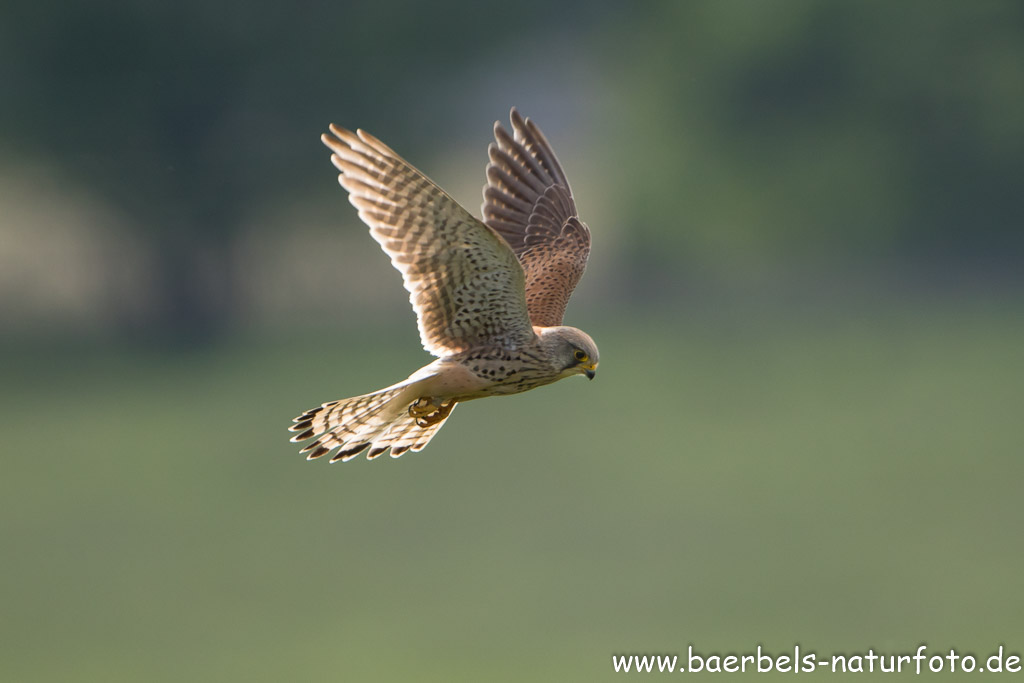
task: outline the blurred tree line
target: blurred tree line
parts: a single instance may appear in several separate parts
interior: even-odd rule
[[[1022,251],[1022,153],[1024,149],[1024,5],[1016,2],[786,2],[518,3],[506,7],[450,2],[271,3],[145,2],[122,0],[62,4],[17,0],[6,2],[0,27],[0,84],[8,95],[0,113],[0,151],[8,160],[49,158],[84,186],[123,211],[153,248],[157,299],[148,324],[162,335],[205,337],[218,330],[234,297],[223,264],[244,212],[269,198],[294,196],[325,173],[301,144],[328,121],[367,122],[375,129],[410,129],[408,141],[390,142],[412,157],[418,144],[439,155],[445,141],[432,139],[433,130],[457,136],[450,123],[461,104],[430,96],[451,74],[482,58],[514,63],[528,55],[540,64],[551,49],[550,71],[559,70],[567,57],[589,65],[602,89],[589,127],[599,132],[587,153],[614,192],[627,269],[671,268],[680,261],[755,267],[805,256],[823,262],[857,252],[873,259],[916,257],[946,267],[968,257],[978,264],[1017,264]]]
[[[53,158],[76,179],[127,214],[141,235],[155,246],[156,309],[145,323],[159,335],[206,337],[220,326],[232,299],[231,284],[223,266],[242,211],[256,199],[293,195],[314,175],[322,180],[324,168],[308,164],[308,149],[293,142],[300,139],[314,145],[327,120],[362,121],[392,118],[408,123],[418,115],[415,104],[403,101],[407,83],[429,78],[493,39],[494,31],[529,31],[530,13],[513,13],[490,27],[490,14],[454,3],[380,2],[221,3],[192,0],[170,3],[102,0],[88,3],[7,2],[0,28],[0,80],[9,96],[0,113],[0,148],[7,157]],[[453,20],[465,20],[471,30],[462,30]]]
[[[615,32],[645,36],[632,44],[620,69],[617,115],[630,123],[621,139],[627,169],[655,168],[623,192],[647,244],[674,243],[678,252],[721,253],[795,254],[829,258],[846,253],[940,268],[962,266],[1019,270],[1024,242],[1024,78],[1024,3],[985,1],[974,3],[878,0],[854,3],[800,2],[675,3],[660,6],[659,16],[638,16]],[[676,210],[684,217],[700,217],[678,231],[665,224],[667,205],[685,193]]]

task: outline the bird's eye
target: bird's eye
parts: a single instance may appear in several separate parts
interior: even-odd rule
[[[574,354],[575,359],[580,362],[585,362],[588,358],[587,353],[581,350],[576,350]]]

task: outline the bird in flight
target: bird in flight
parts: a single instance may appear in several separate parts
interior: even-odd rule
[[[389,450],[392,457],[423,449],[450,416],[457,403],[479,398],[519,393],[578,374],[593,379],[600,358],[596,344],[586,332],[561,324],[568,299],[585,269],[591,242],[589,227],[579,219],[570,186],[552,148],[539,128],[513,108],[510,117],[513,134],[495,122],[495,143],[490,144],[481,223],[438,186],[375,137],[359,129],[354,133],[332,124],[322,139],[352,204],[402,276],[416,315],[423,348],[438,358],[399,383],[366,395],[321,404],[294,419],[292,443],[313,440],[300,451],[311,460],[332,453],[330,462],[347,461],[366,451],[370,460]]]

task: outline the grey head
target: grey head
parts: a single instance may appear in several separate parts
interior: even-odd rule
[[[596,344],[588,334],[577,328],[566,326],[535,328],[548,358],[560,378],[581,374],[593,380],[599,361],[599,352]]]

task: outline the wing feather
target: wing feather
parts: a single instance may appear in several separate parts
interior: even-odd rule
[[[423,348],[439,358],[483,345],[516,346],[534,337],[525,296],[525,276],[523,267],[507,243],[491,228],[474,218],[445,192],[378,139],[360,129],[354,133],[331,124],[331,135],[323,134],[322,142],[333,151],[332,161],[339,171],[339,182],[348,192],[351,203],[401,274],[417,318]]]
[[[524,119],[514,107],[510,116],[513,131],[511,135],[499,122],[494,125],[495,142],[490,145],[482,214],[486,223],[509,244],[524,268],[527,305],[531,322],[538,326],[561,325],[570,295],[584,272],[590,249],[590,230],[579,218],[568,181],[550,145],[538,127],[529,119]]]

